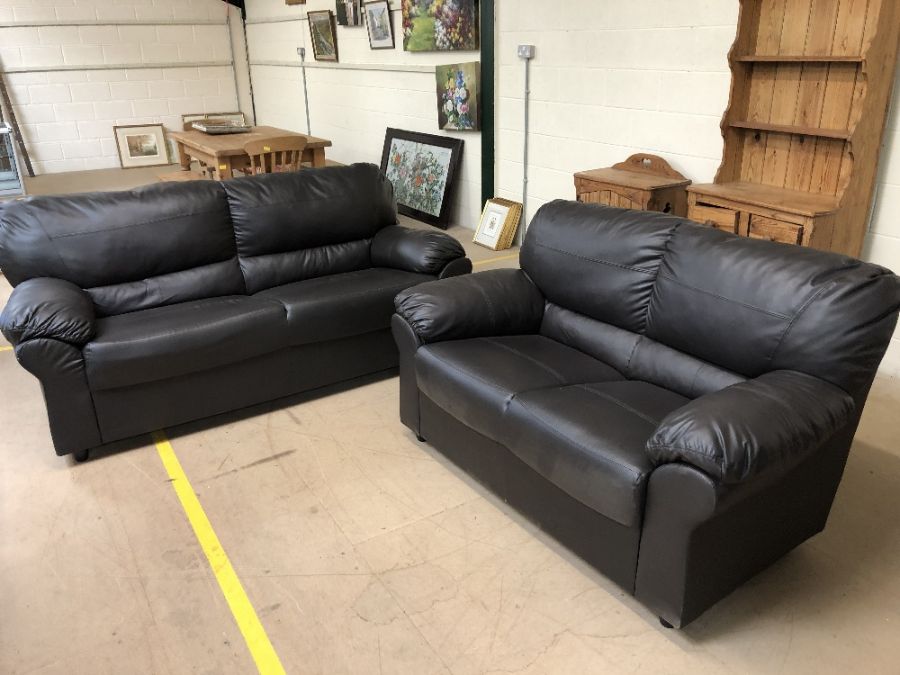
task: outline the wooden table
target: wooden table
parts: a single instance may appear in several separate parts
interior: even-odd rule
[[[255,126],[249,132],[234,134],[210,135],[197,130],[169,132],[169,137],[175,140],[178,148],[180,164],[183,170],[190,171],[191,160],[195,159],[214,169],[216,180],[231,179],[232,171],[249,167],[249,157],[244,151],[244,145],[250,141],[281,136],[304,136],[309,140],[301,160],[317,168],[326,166],[325,148],[332,145],[331,140],[309,136],[286,130],[265,126]]]

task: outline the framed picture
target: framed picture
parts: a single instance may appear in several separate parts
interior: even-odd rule
[[[166,140],[162,124],[150,124],[148,125],[135,125],[113,126],[114,134],[116,139],[122,168],[148,167],[166,165],[170,163]]]
[[[393,49],[395,45],[390,8],[388,0],[378,0],[371,2],[366,2],[363,6],[371,49]]]
[[[224,112],[222,113],[201,113],[183,114],[182,117],[183,130],[189,130],[193,128],[191,125],[196,121],[200,121],[210,119],[220,119],[237,122],[242,125],[246,124],[245,114],[241,112]]]
[[[497,197],[487,201],[480,220],[479,225],[473,238],[473,242],[494,250],[502,250],[510,247],[514,239],[522,213],[522,204]]]
[[[450,203],[455,183],[455,179],[462,153],[463,141],[459,139],[387,128],[381,164],[381,169],[393,184],[399,212],[427,223],[443,228],[448,227],[450,215]]]
[[[438,3],[431,0],[401,0],[402,11],[403,39],[404,50],[412,52],[435,51],[473,51],[479,49],[478,18],[478,0],[444,0]]]
[[[338,61],[337,42],[334,14],[329,10],[307,12],[312,46],[315,59],[321,61]]]
[[[479,88],[478,81],[480,70],[480,62],[436,66],[438,118],[439,128],[446,130],[475,131],[480,129],[479,110]]]
[[[363,25],[362,8],[362,0],[335,0],[336,8],[335,12],[336,16],[337,24],[343,26],[359,26]]]

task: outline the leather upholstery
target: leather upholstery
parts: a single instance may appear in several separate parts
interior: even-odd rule
[[[398,226],[390,226],[382,229],[373,237],[371,249],[372,265],[377,266],[390,267],[417,273],[436,275],[440,274],[446,265],[455,260],[466,257],[462,246],[457,240],[439,235],[442,233],[429,230],[413,230]]]
[[[88,379],[93,390],[108,389],[175,377],[183,374],[222,366],[286,347],[288,343],[284,307],[279,303],[269,300],[237,296],[230,296],[189,302],[111,317],[98,320],[96,337],[83,348]]]
[[[557,201],[541,207],[529,228],[521,255],[522,270],[477,274],[409,289],[397,297],[393,331],[401,351],[401,421],[503,496],[540,493],[541,504],[515,499],[516,506],[592,561],[674,626],[684,625],[745,580],[824,527],[867,393],[892,335],[900,305],[900,279],[881,267],[811,249],[741,238],[666,215]],[[580,542],[598,530],[610,539],[590,549]],[[586,532],[580,539],[564,518],[577,514]],[[536,475],[552,488],[535,489]]]
[[[627,378],[641,380],[659,385],[690,398],[704,395],[745,380],[746,378],[668,347],[649,338],[590,318],[555,305],[548,303],[540,329],[541,334],[571,346],[612,365]]]
[[[470,272],[471,264],[456,241],[441,232],[412,232],[397,226],[391,185],[373,165],[357,165],[216,182],[167,183],[129,191],[27,199],[0,206],[0,265],[16,288],[0,324],[15,345],[20,363],[41,380],[55,448],[59,454],[78,453],[102,443],[398,366],[398,354],[388,331],[395,293],[421,282]],[[387,228],[374,251],[382,266],[373,266],[373,240]]]
[[[484,272],[477,275],[468,275],[421,285],[398,294],[395,301],[396,311],[413,329],[420,340],[426,343],[447,340],[537,332],[544,309],[544,300],[534,285],[522,271],[505,269]]]
[[[280,303],[286,309],[288,341],[293,345],[331,340],[389,328],[394,298],[398,292],[422,282],[433,280],[433,276],[409,272],[398,269],[372,268],[353,272],[325,276],[276,287],[259,293],[253,297]]]
[[[452,415],[480,433],[494,440],[506,439],[505,429],[510,425],[503,415],[515,395],[535,389],[572,384],[622,379],[621,375],[608,365],[550,339],[535,335],[514,336],[460,340],[431,344],[418,349],[415,359],[415,370],[420,391]]]
[[[612,381],[568,386],[542,388],[518,393],[512,400],[506,413],[505,443],[511,451],[555,485],[599,513],[626,526],[640,525],[647,479],[655,465],[644,449],[647,442],[665,415],[689,402],[687,398],[657,386],[639,381]]]
[[[816,450],[853,419],[855,408],[853,399],[844,391],[818,378],[794,371],[772,371],[757,378],[700,398],[667,416],[647,444],[648,454],[657,464],[680,461],[692,464],[724,483],[741,482],[767,472],[782,473]]]
[[[648,221],[641,212],[556,200],[541,207],[530,224],[520,257],[521,265],[548,301],[609,324],[635,332],[643,332],[646,321],[648,303],[662,258],[670,238],[682,220],[666,215]]]
[[[371,266],[370,241],[381,228],[395,225],[397,220],[392,185],[373,164],[356,164],[348,167],[332,167],[314,171],[274,174],[222,183],[228,198],[240,262],[249,292],[254,293],[275,286],[336,272],[346,272]]]
[[[120,192],[78,194],[64,197],[39,196],[13,202],[0,212],[0,267],[14,286],[32,277],[61,278],[89,291],[99,316],[139,310],[194,298],[245,292],[237,261],[226,195],[218,182],[184,184],[158,184]]]
[[[94,307],[90,299],[80,288],[69,282],[59,279],[39,277],[27,280],[15,288],[6,307],[0,315],[0,331],[13,346],[25,341],[40,338],[51,338],[76,345],[83,345],[93,337],[95,330],[95,316]]]
[[[859,391],[877,367],[895,325],[897,308],[900,303],[900,280],[886,269],[839,255],[796,246],[783,246],[773,242],[737,238],[726,233],[685,223],[671,239],[650,304],[647,337],[749,378],[776,369],[798,370],[824,379],[852,393]],[[689,307],[691,320],[683,318]]]

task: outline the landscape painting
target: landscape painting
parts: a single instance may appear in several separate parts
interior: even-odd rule
[[[478,0],[402,0],[402,17],[404,50],[412,52],[477,50],[479,46],[478,31]]]
[[[338,61],[336,32],[334,14],[329,10],[308,12],[307,16],[309,24],[311,40],[315,59],[323,61]]]
[[[474,131],[479,129],[478,80],[480,69],[480,62],[470,62],[470,63],[436,66],[437,99],[439,127],[445,130]]]
[[[393,185],[399,212],[441,227],[447,227],[449,219],[449,196],[452,192],[456,170],[460,160],[463,142],[457,139],[392,129],[387,129],[381,168]]]

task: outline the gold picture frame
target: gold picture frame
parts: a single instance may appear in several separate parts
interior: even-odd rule
[[[477,229],[472,242],[495,251],[510,248],[514,240],[522,214],[522,204],[517,202],[501,198],[495,198],[487,200]]]

